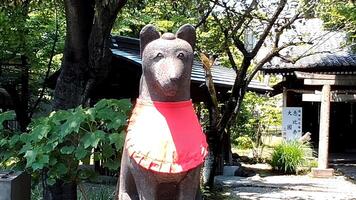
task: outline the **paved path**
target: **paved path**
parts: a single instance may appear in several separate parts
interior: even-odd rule
[[[355,183],[356,183],[356,164],[343,164],[339,165],[334,165],[333,167],[336,171],[341,173],[345,176],[347,177]]]
[[[332,155],[332,157],[330,165],[332,167],[338,172],[342,173],[343,175],[347,177],[355,183],[356,183],[356,153],[352,153],[354,154],[336,154]]]
[[[288,176],[284,175],[280,176],[269,176],[261,178],[257,174],[256,176],[247,178],[243,177],[229,176],[231,177],[223,176],[217,176],[215,179],[215,183],[216,187],[224,188],[224,193],[225,199],[244,199],[273,200],[282,199],[295,200],[299,199],[324,200],[349,200],[356,199],[356,185],[343,176],[335,176],[331,178],[322,179],[318,178],[313,178],[307,175],[301,176]]]

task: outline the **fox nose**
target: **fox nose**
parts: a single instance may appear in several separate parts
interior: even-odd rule
[[[182,70],[180,64],[176,61],[173,59],[168,58],[165,62],[165,68],[167,76],[171,81],[175,81],[179,80],[182,74]]]

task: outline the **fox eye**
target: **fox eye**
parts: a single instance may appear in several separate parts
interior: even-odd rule
[[[158,54],[157,52],[156,58],[163,58],[164,57],[163,54],[159,52]]]
[[[184,54],[183,53],[179,53],[177,56],[177,58],[182,59],[184,58]]]

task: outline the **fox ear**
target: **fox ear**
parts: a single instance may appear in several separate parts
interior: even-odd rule
[[[149,24],[145,26],[144,26],[141,31],[140,34],[140,51],[141,57],[143,52],[143,51],[146,46],[146,45],[152,41],[160,38],[160,34],[153,25]]]
[[[184,24],[186,25],[181,26],[176,33],[176,37],[184,40],[188,42],[191,46],[194,51],[194,49],[196,41],[196,34],[195,29],[192,25],[188,24]]]

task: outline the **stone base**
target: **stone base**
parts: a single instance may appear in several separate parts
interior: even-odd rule
[[[223,176],[235,176],[236,171],[241,167],[239,166],[224,166],[223,171]]]
[[[316,168],[312,168],[311,172],[312,176],[312,177],[317,178],[328,178],[333,176],[334,170],[335,169],[330,168],[324,169]]]

